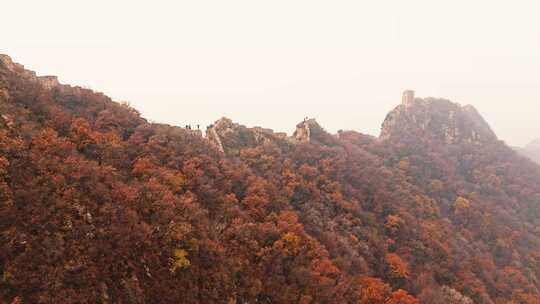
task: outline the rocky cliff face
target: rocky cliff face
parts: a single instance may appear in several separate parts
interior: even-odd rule
[[[380,138],[385,139],[396,137],[410,137],[431,138],[447,144],[456,144],[465,142],[474,143],[479,143],[496,140],[496,135],[475,108],[469,105],[463,106],[445,99],[427,98],[408,98],[404,98],[404,102],[387,115],[382,127]]]

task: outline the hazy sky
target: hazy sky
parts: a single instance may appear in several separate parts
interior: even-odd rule
[[[536,1],[417,1],[315,1],[279,0],[265,1],[250,0],[136,1],[41,1],[10,0],[2,2],[0,50],[39,74],[57,74],[61,82],[88,87],[105,93],[117,101],[128,101],[150,120],[178,125],[197,124],[205,125],[225,115],[247,126],[259,125],[290,133],[304,116],[314,117],[328,130],[351,129],[377,136],[386,113],[399,103],[403,89],[415,89],[417,96],[444,97],[463,104],[472,104],[483,114],[500,138],[514,145],[523,145],[540,135],[540,3]]]

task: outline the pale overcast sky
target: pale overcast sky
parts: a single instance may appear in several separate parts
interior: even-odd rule
[[[105,93],[118,101],[128,101],[150,120],[178,125],[193,124],[205,125],[225,115],[247,126],[259,125],[290,133],[304,116],[315,117],[327,130],[352,129],[377,136],[386,113],[399,103],[403,89],[414,89],[418,96],[444,97],[460,103],[474,105],[489,122],[500,138],[513,145],[523,145],[540,135],[540,3],[536,1],[418,1],[338,1],[258,0],[128,1],[41,1],[10,0],[2,2],[0,51],[41,75],[50,74],[58,75],[61,82],[88,87]]]

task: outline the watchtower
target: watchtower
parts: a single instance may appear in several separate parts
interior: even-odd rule
[[[402,104],[406,105],[407,106],[411,105],[413,102],[415,97],[414,96],[415,94],[413,90],[406,90],[403,92],[402,99]]]

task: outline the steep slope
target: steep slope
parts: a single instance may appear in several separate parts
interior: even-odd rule
[[[481,296],[475,300],[481,303],[490,303],[499,297],[503,298],[528,285],[535,295],[530,297],[533,304],[538,301],[538,279],[540,272],[538,261],[540,228],[540,168],[520,156],[502,142],[498,141],[484,120],[477,114],[467,115],[476,112],[445,100],[429,99],[415,99],[413,104],[401,105],[388,115],[381,134],[382,142],[367,148],[387,160],[387,164],[401,170],[408,176],[408,180],[419,187],[438,203],[442,216],[452,223],[454,233],[468,242],[462,244],[470,249],[461,249],[460,262],[481,265],[469,270],[460,270],[461,280],[470,282],[469,289],[488,293],[490,297]],[[528,302],[517,295],[517,301]]]
[[[207,130],[207,138],[178,127],[148,123],[133,108],[113,102],[101,93],[45,81],[2,55],[0,63],[0,175],[0,301],[10,303],[230,303],[485,303],[538,303],[540,260],[539,222],[540,172],[497,140],[478,114],[445,101],[446,112],[429,105],[414,105],[390,114],[392,122],[385,122],[385,134],[379,139],[350,131],[331,136],[313,120],[301,121],[292,137],[261,128],[249,128],[222,118]],[[445,119],[455,110],[454,119]]]

